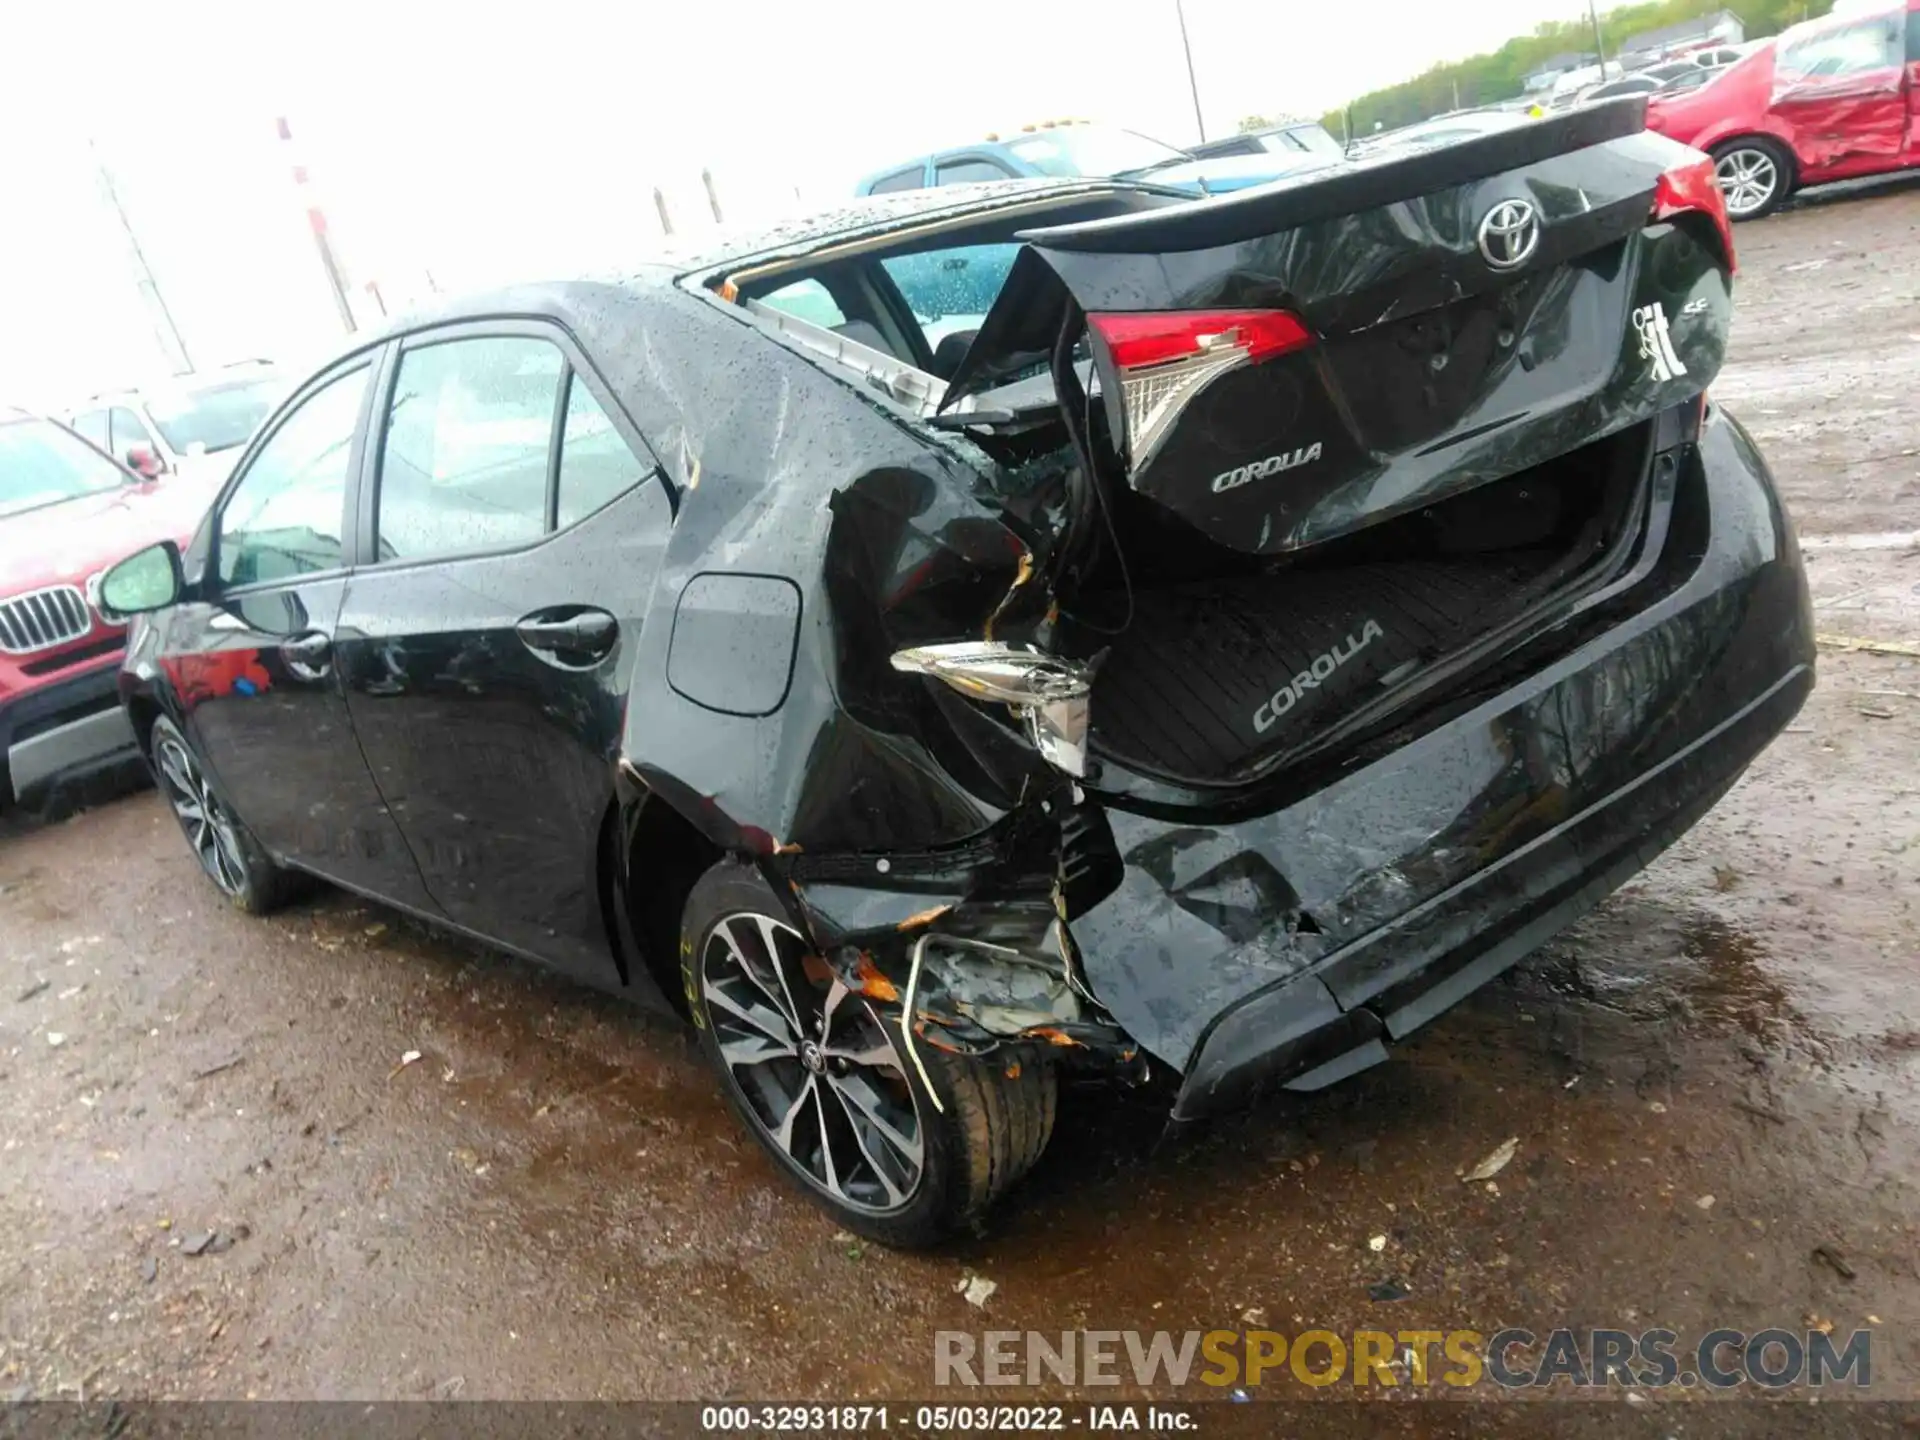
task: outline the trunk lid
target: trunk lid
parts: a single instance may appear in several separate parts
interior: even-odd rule
[[[1721,368],[1730,316],[1731,245],[1708,160],[1643,128],[1644,101],[1633,98],[1570,112],[1435,150],[1362,162],[1215,199],[1022,234],[1025,247],[946,391],[942,411],[994,413],[994,389],[1053,360],[1061,333],[1084,315],[1106,423],[1097,466],[1229,550],[1275,555],[1318,543],[1565,454],[1699,394]]]

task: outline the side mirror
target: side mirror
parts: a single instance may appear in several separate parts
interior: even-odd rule
[[[107,570],[101,580],[97,606],[103,617],[111,621],[122,621],[136,614],[159,610],[176,603],[183,589],[182,565],[179,548],[174,541],[166,540],[140,550]]]
[[[123,459],[127,466],[142,477],[149,480],[157,478],[163,473],[164,467],[158,456],[150,447],[137,445],[127,448]]]

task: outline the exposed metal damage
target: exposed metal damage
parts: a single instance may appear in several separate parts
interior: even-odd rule
[[[1072,1066],[1138,1080],[1147,1072],[1138,1046],[1101,1004],[1088,985],[1067,923],[1069,863],[1053,813],[1074,800],[1071,787],[1066,787],[1017,811],[993,846],[968,856],[976,868],[936,872],[913,857],[872,862],[872,873],[907,885],[956,884],[961,896],[896,916],[897,908],[925,898],[919,890],[867,891],[855,912],[837,908],[847,887],[830,881],[793,883],[792,890],[827,963],[844,986],[870,999],[899,1007],[909,1055],[922,1066],[921,1047],[967,1056],[1004,1055],[1024,1047],[1047,1053]],[[800,866],[815,877],[838,867]],[[1038,868],[1051,845],[1050,870]]]

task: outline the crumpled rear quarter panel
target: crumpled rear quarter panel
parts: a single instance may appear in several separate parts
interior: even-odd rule
[[[902,683],[886,661],[901,646],[978,630],[1011,583],[1026,547],[975,493],[982,476],[960,458],[713,304],[676,292],[659,298],[621,387],[678,493],[677,516],[636,660],[622,755],[639,775],[725,849],[867,851],[947,845],[982,831],[1013,801],[1020,773],[1036,763],[1017,741],[984,724],[972,744],[962,743],[925,686]],[[689,698],[669,682],[673,621],[682,592],[697,575],[779,576],[799,589],[798,630],[785,697],[770,714],[738,714]]]

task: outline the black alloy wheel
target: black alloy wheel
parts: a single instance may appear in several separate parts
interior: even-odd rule
[[[1058,1085],[1049,1058],[1020,1051],[966,1057],[920,1043],[917,1058],[908,1050],[897,1006],[850,991],[811,944],[773,887],[750,864],[725,859],[695,882],[684,908],[680,956],[683,999],[734,1111],[779,1167],[844,1227],[887,1244],[911,1248],[932,1244],[981,1213],[1036,1162],[1052,1132]]]

